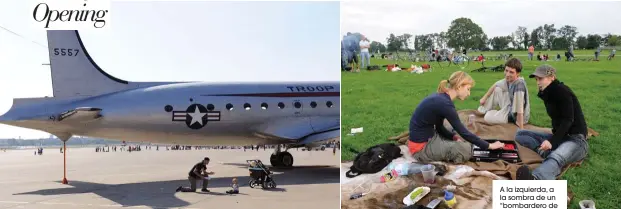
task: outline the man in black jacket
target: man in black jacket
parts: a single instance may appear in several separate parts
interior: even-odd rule
[[[209,164],[210,158],[206,157],[201,161],[194,165],[188,174],[188,179],[190,183],[190,188],[184,187],[181,186],[177,188],[176,192],[196,192],[197,187],[196,186],[197,181],[198,181],[202,180],[203,184],[202,185],[202,190],[200,191],[207,192],[211,192],[207,189],[209,178],[208,174],[209,175],[215,174],[212,172],[207,172],[207,167],[205,167]]]
[[[516,134],[515,140],[521,145],[533,150],[545,159],[542,164],[531,173],[527,166],[520,167],[517,172],[517,180],[555,180],[560,173],[562,168],[567,165],[585,158],[588,151],[588,145],[586,141],[587,129],[586,123],[581,108],[579,101],[571,89],[556,79],[556,71],[551,65],[541,65],[529,77],[536,78],[539,91],[538,95],[544,102],[548,116],[552,119],[552,134],[536,132],[525,130],[519,130]]]

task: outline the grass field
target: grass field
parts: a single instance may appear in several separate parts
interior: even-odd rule
[[[621,122],[621,60],[607,61],[608,51],[603,51],[599,62],[579,62],[551,61],[545,62],[557,68],[558,79],[573,89],[580,102],[588,125],[602,135],[589,141],[590,145],[588,157],[581,167],[569,170],[562,178],[568,181],[568,186],[576,195],[570,208],[580,208],[577,204],[579,200],[588,199],[595,200],[597,208],[618,208],[621,203]],[[423,98],[436,91],[439,81],[448,78],[452,72],[459,70],[459,67],[453,66],[443,69],[435,69],[431,72],[422,74],[411,74],[407,72],[395,72],[377,71],[356,73],[342,72],[342,161],[352,160],[355,155],[350,149],[363,150],[372,145],[387,142],[387,138],[407,130],[412,112]],[[535,80],[526,78],[539,65],[544,63],[539,61],[524,61],[527,52],[510,52],[523,60],[524,68],[522,74],[526,79],[531,101],[531,124],[550,127],[550,120],[545,111],[543,103],[536,95],[537,91]],[[493,83],[504,77],[503,72],[485,72],[483,73],[470,73],[477,83],[471,90],[471,96],[465,101],[454,101],[457,109],[476,109],[480,98]],[[364,127],[364,132],[352,136],[348,135],[351,128]],[[381,65],[393,63],[387,60],[371,59],[372,65]],[[464,71],[468,72],[479,67],[480,63],[471,63]],[[485,66],[503,65],[502,61],[489,61]],[[579,55],[593,55],[592,51],[575,51]],[[401,66],[411,66],[409,62],[399,62]],[[500,52],[487,52],[486,54],[497,54]]]

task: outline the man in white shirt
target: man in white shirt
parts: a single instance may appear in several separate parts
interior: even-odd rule
[[[479,106],[478,111],[484,115],[484,120],[489,124],[496,124],[511,123],[516,124],[521,130],[527,124],[530,118],[530,104],[526,82],[520,75],[523,67],[520,61],[516,58],[512,58],[505,63],[505,78],[493,84],[485,95],[481,98],[480,102],[481,106]]]
[[[359,41],[360,51],[361,60],[362,66],[360,67],[365,68],[365,66],[371,66],[370,65],[370,56],[369,52],[370,44],[367,38],[363,35],[361,38],[361,39],[360,43]],[[367,64],[365,65],[365,59]]]

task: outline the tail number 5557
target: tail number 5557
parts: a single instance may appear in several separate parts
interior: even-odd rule
[[[61,56],[77,56],[79,52],[79,50],[77,49],[58,48],[53,48],[55,57],[56,56],[60,55]]]

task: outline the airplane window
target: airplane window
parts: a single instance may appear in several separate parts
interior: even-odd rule
[[[312,101],[310,104],[311,107],[314,108],[318,105],[317,104],[315,101]]]
[[[331,106],[332,108],[333,104],[331,101],[327,101],[329,102],[326,102],[326,106],[330,108]]]
[[[226,109],[230,111],[233,110],[233,105],[230,103],[229,102],[226,106]]]
[[[283,102],[279,102],[278,105],[279,108],[282,109],[286,106],[285,105]]]
[[[300,102],[295,102],[294,104],[295,108],[301,108],[301,106],[302,106]]]
[[[245,103],[244,105],[244,109],[246,110],[250,110],[251,109],[251,105],[249,103]]]
[[[266,109],[268,108],[268,104],[266,103],[262,103],[261,106],[261,108],[265,110]]]
[[[215,108],[213,104],[208,104],[207,107],[208,110],[211,111]]]
[[[174,108],[170,105],[166,105],[165,107],[165,111],[167,112],[171,112],[173,109]]]

